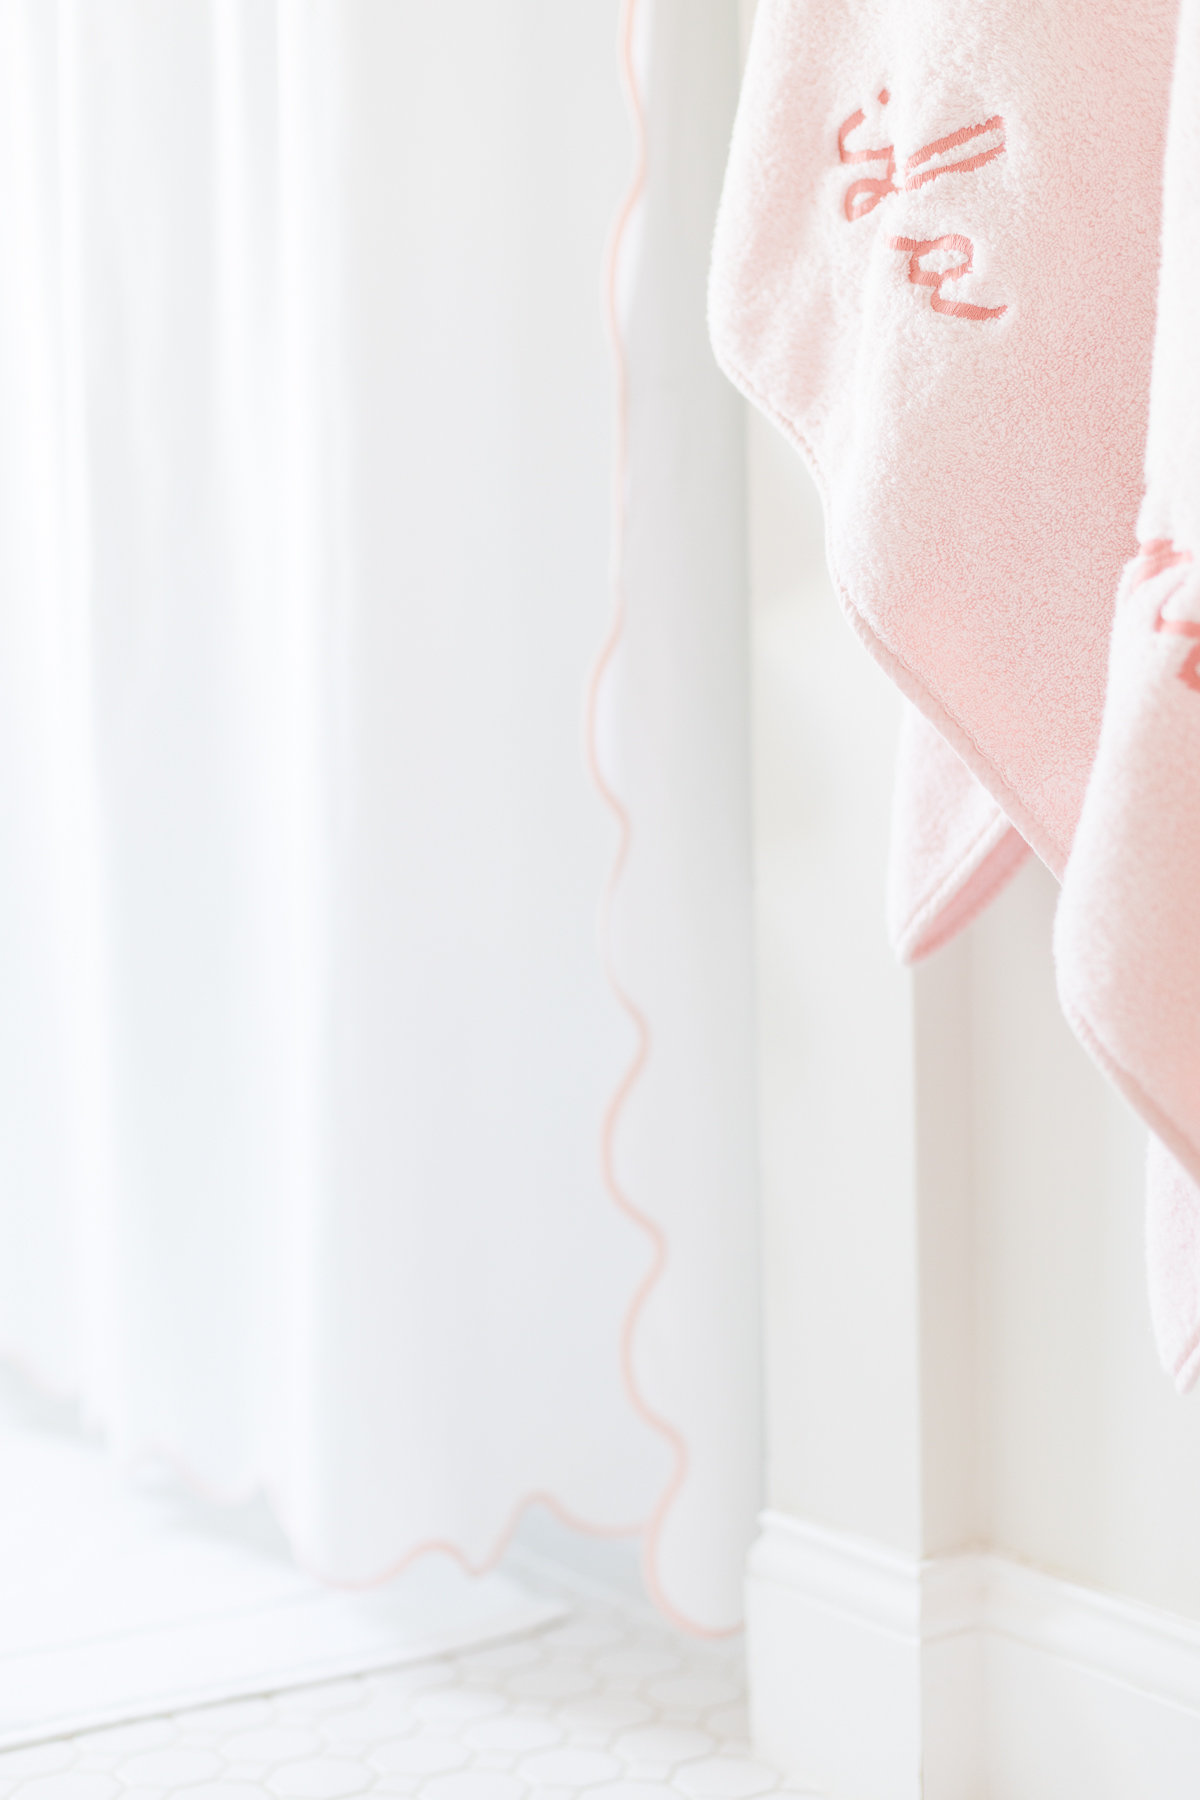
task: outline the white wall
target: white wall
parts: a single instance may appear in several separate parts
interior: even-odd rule
[[[848,632],[825,573],[820,503],[796,455],[770,425],[754,414],[749,422],[753,735],[762,1181],[764,1193],[768,1505],[834,1522],[905,1549],[919,1548],[918,1399],[912,1246],[911,988],[887,947],[881,899],[899,699]]]

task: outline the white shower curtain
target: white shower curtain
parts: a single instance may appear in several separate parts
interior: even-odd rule
[[[301,1557],[338,1580],[374,1580],[431,1544],[484,1566],[533,1495],[594,1530],[644,1532],[659,1599],[701,1629],[733,1625],[758,1476],[739,414],[703,343],[703,268],[736,82],[736,7],[724,0],[638,0],[630,16],[650,130],[647,184],[619,253],[620,318],[629,378],[624,632],[596,695],[598,768],[632,821],[608,927],[613,973],[649,1023],[650,1055],[624,1093],[638,1038],[596,955],[595,920],[618,835],[579,755],[581,691],[606,629],[614,376],[596,305],[601,248],[632,159],[616,72],[614,0],[43,0],[0,0],[0,1348],[50,1386],[75,1394],[124,1456],[156,1448],[218,1495],[267,1490]]]

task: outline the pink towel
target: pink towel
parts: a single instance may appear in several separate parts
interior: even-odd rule
[[[888,925],[893,947],[901,963],[914,963],[950,940],[986,907],[1029,857],[1029,848],[938,732],[916,710],[906,707],[898,755],[888,875]],[[1146,1249],[1151,1318],[1160,1359],[1182,1395],[1200,1378],[1200,1189],[1152,1134],[1148,1148],[1146,1186]]]
[[[1021,0],[760,0],[717,233],[710,306],[714,346],[728,374],[806,454],[825,499],[831,567],[850,621],[905,692],[942,731],[1016,827],[1057,873],[1064,868],[1098,737],[1113,597],[1130,545],[1139,497],[1154,314],[1153,276],[1175,0],[1147,0],[1135,7],[1061,6],[1033,11]]]
[[[915,963],[954,937],[991,902],[1031,854],[1029,847],[940,732],[912,707],[905,707],[897,764],[888,872],[887,915],[890,941],[901,963]]]
[[[1199,292],[1200,129],[1184,103],[1200,76],[1199,0],[1185,0],[1166,196],[1166,245],[1141,552],[1121,584],[1103,737],[1097,759],[1113,595],[1132,546],[1147,418],[1165,127],[1177,0],[1032,13],[1016,0],[760,0],[715,246],[710,309],[714,344],[728,375],[805,454],[825,500],[830,564],[847,616],[873,653],[963,760],[915,724],[905,729],[888,900],[893,942],[906,961],[926,954],[976,915],[1022,861],[1021,834],[1061,876],[1075,840],[1057,934],[1060,992],[1075,1030],[1193,1175],[1200,1176],[1200,957],[1188,959],[1188,903],[1200,884],[1200,841],[1186,830],[1200,815],[1200,434],[1192,296]],[[1152,1312],[1163,1361],[1185,1390],[1200,1370],[1200,1191],[1161,1145],[1150,1146],[1147,1227]]]
[[[1155,480],[1157,470],[1175,473],[1155,448],[1158,390],[1152,403],[1143,553],[1129,565],[1117,601],[1103,730],[1056,917],[1055,946],[1060,1002],[1078,1037],[1153,1129],[1147,1165],[1147,1263],[1153,1323],[1161,1361],[1183,1393],[1200,1373],[1200,1160],[1200,967],[1191,931],[1200,903],[1200,685],[1191,662],[1200,644],[1200,581],[1182,544],[1200,544],[1188,515],[1197,504],[1171,505],[1170,482]],[[1200,469],[1180,442],[1178,472]],[[1149,538],[1163,514],[1182,523]]]
[[[1200,1376],[1200,1033],[1200,958],[1193,933],[1200,893],[1200,357],[1195,324],[1200,275],[1200,3],[1184,0],[1180,15],[1163,186],[1162,249],[1139,552],[1124,571],[1113,629],[1103,727],[1055,923],[1059,996],[1076,1033],[1157,1134],[1148,1155],[1147,1246],[1151,1307],[1160,1356],[1182,1392]]]
[[[1113,631],[1103,729],[1055,930],[1059,988],[1064,1008],[1080,1037],[1193,1178],[1200,1179],[1200,955],[1196,931],[1200,894],[1200,340],[1195,326],[1200,293],[1200,4],[1184,0],[1164,183],[1162,266],[1146,461],[1146,491],[1137,528],[1142,550],[1124,572]]]

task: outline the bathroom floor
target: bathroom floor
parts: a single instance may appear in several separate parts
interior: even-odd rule
[[[0,1800],[156,1800],[179,1791],[192,1800],[330,1800],[370,1793],[448,1800],[567,1800],[584,1791],[614,1800],[753,1800],[756,1796],[803,1791],[752,1756],[747,1741],[740,1645],[711,1645],[682,1636],[636,1604],[577,1584],[561,1585],[543,1573],[537,1584],[560,1594],[572,1610],[569,1619],[536,1635],[404,1669],[376,1673],[100,1730],[0,1754]]]

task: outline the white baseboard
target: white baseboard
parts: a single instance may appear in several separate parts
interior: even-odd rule
[[[747,1589],[747,1638],[753,1723],[757,1748],[814,1791],[837,1800],[1194,1800],[1200,1795],[1200,1624],[1086,1588],[989,1552],[969,1552],[923,1562],[785,1515],[767,1513],[750,1559]]]

